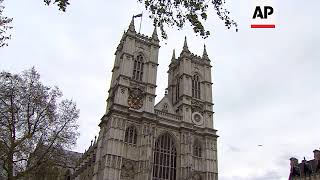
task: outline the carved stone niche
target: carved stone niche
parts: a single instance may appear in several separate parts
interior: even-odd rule
[[[126,159],[123,159],[122,164],[121,171],[120,180],[132,180],[134,179],[135,171],[135,161],[130,160]]]
[[[203,179],[201,173],[199,172],[195,172],[193,173],[192,173],[190,177],[189,176],[188,180],[202,180]]]
[[[201,113],[202,117],[203,116],[204,110],[204,104],[202,102],[194,100],[192,100],[191,102],[192,110],[191,108],[192,112],[192,113],[197,112]]]

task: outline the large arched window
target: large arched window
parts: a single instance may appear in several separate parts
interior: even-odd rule
[[[143,75],[143,57],[140,53],[140,55],[138,55],[134,61],[133,74],[133,79],[135,80],[142,81]]]
[[[176,160],[177,154],[175,144],[172,137],[167,133],[165,133],[158,138],[155,143],[154,155],[153,162],[153,179],[151,180],[176,180]]]
[[[194,148],[193,155],[196,157],[202,157],[202,150],[200,142],[197,140],[195,140],[194,144]]]
[[[194,97],[200,99],[200,79],[198,75],[196,73],[192,78],[192,97]]]
[[[132,125],[128,127],[125,132],[125,138],[124,142],[127,142],[125,143],[136,145],[137,143],[137,132],[136,128]]]

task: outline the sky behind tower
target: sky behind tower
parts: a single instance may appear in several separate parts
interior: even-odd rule
[[[169,39],[161,42],[157,80],[157,102],[163,97],[167,82],[167,72],[173,48],[179,55],[183,45],[184,36],[187,36],[189,50],[195,54],[202,55],[204,42],[212,62],[214,109],[214,125],[219,134],[218,144],[219,180],[277,180],[288,179],[289,167],[289,158],[293,156],[301,160],[305,155],[306,159],[313,159],[312,151],[320,146],[318,138],[320,119],[320,86],[319,82],[320,72],[320,26],[317,22],[317,9],[320,5],[320,1],[314,0],[302,4],[295,1],[284,0],[275,2],[276,29],[249,29],[253,10],[251,0],[227,1],[227,6],[232,16],[239,23],[239,33],[225,28],[223,22],[217,19],[213,10],[209,10],[207,25],[213,35],[204,40],[194,34],[190,26],[180,31],[167,27]],[[99,131],[98,125],[105,110],[114,58],[114,53],[124,30],[128,28],[132,15],[141,13],[143,7],[134,0],[120,1],[97,0],[91,1],[82,0],[72,1],[66,13],[59,12],[55,6],[46,7],[42,1],[19,1],[5,0],[5,15],[14,18],[12,36],[8,47],[0,48],[0,69],[17,73],[34,66],[40,72],[43,83],[58,86],[64,93],[64,98],[72,98],[80,108],[79,129],[81,134],[75,150],[81,152],[88,148],[90,142]],[[151,35],[153,30],[152,23],[143,11],[141,34]],[[136,19],[135,24],[138,32],[140,20]]]

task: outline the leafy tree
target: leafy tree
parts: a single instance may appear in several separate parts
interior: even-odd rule
[[[203,22],[207,20],[208,14],[207,12],[209,7],[213,6],[214,9],[221,20],[225,22],[225,26],[229,29],[234,26],[238,32],[237,23],[229,17],[230,12],[225,8],[224,9],[225,0],[138,0],[138,2],[143,3],[145,7],[149,12],[149,18],[153,19],[154,25],[160,27],[162,38],[167,39],[167,35],[163,25],[167,25],[170,27],[178,27],[176,28],[181,29],[185,26],[186,22],[189,22],[195,33],[203,38],[207,38],[211,32],[204,27]]]
[[[79,137],[77,121],[79,113],[75,103],[71,100],[61,99],[62,95],[61,91],[56,87],[50,87],[43,85],[40,81],[40,76],[34,68],[18,74],[13,74],[4,71],[0,73],[0,161],[4,162],[3,166],[8,180],[14,180],[29,177],[43,169],[53,166],[64,151],[64,149],[68,149],[75,145],[78,135]]]
[[[155,26],[159,27],[161,31],[162,38],[167,39],[167,34],[164,27],[166,25],[170,27],[178,27],[176,28],[181,29],[185,26],[186,22],[189,22],[195,33],[206,39],[210,35],[210,31],[205,28],[203,24],[204,21],[207,20],[208,15],[207,11],[209,7],[213,6],[213,7],[216,12],[218,17],[224,22],[226,27],[229,29],[234,26],[238,32],[237,23],[229,17],[230,12],[225,8],[224,9],[225,0],[137,0],[142,4],[149,13],[149,17],[153,20]],[[69,4],[69,0],[54,0],[54,3],[57,3],[59,10],[65,11]],[[46,4],[49,5],[52,3],[52,0],[45,0]]]
[[[7,34],[7,30],[13,28],[10,25],[11,21],[12,23],[12,18],[10,18],[3,16],[3,12],[4,6],[2,5],[3,1],[4,0],[0,0],[0,47],[8,46],[9,45],[5,42],[12,37],[11,36]]]

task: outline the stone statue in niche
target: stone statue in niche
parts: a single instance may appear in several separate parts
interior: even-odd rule
[[[191,180],[202,180],[201,175],[200,173],[192,173],[192,175],[188,178],[186,179]]]
[[[121,168],[121,172],[120,179],[123,180],[133,180],[134,178],[134,173],[135,175],[134,168],[134,162],[127,160],[124,159],[123,162],[123,164]]]

